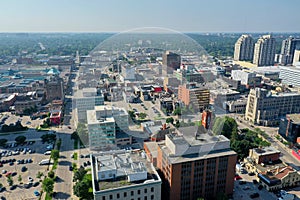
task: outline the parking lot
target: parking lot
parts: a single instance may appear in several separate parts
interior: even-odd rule
[[[1,155],[1,159],[0,169],[1,173],[0,178],[0,182],[4,185],[0,193],[0,197],[4,197],[7,199],[36,199],[40,198],[34,194],[34,190],[35,191],[41,192],[41,182],[44,177],[37,177],[38,173],[42,173],[43,175],[47,175],[48,171],[47,172],[48,165],[38,165],[42,160],[49,159],[51,155],[44,155],[44,152],[48,150],[47,148],[48,144],[43,144],[38,140],[33,142],[26,142],[26,144],[17,146],[9,144],[7,148],[0,148]],[[9,174],[12,178],[13,182],[13,186],[9,186],[7,179],[8,179]]]
[[[251,176],[253,175],[250,176],[246,173],[239,173],[239,176],[243,179],[236,180],[234,184],[234,192],[233,199],[242,199],[246,200],[257,199],[277,199],[276,195],[274,193],[270,192],[268,192],[265,188],[261,187],[260,184],[252,180],[256,180],[256,179],[255,175]],[[257,197],[251,198],[251,194],[252,195],[256,193],[258,193],[259,197]]]

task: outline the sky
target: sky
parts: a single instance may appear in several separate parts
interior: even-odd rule
[[[165,28],[181,32],[300,32],[300,11],[300,0],[1,0],[0,10],[0,32],[122,32],[137,28],[148,27],[158,27]]]

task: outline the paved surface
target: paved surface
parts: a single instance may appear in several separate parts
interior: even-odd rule
[[[59,163],[57,168],[55,172],[56,172],[56,176],[58,176],[59,177],[54,186],[54,190],[57,194],[54,199],[75,199],[75,197],[72,197],[72,193],[73,193],[72,189],[73,185],[72,181],[73,173],[69,170],[69,166],[73,165],[72,164],[72,161],[70,157],[73,151],[72,149],[73,145],[73,141],[70,138],[70,134],[68,134],[57,132],[58,137],[62,139],[62,143],[60,153]]]
[[[0,158],[1,160],[14,159],[18,160],[23,159],[28,159],[30,158],[34,161],[31,163],[23,164],[19,164],[18,165],[16,161],[11,167],[9,164],[4,164],[4,166],[0,168],[2,173],[2,170],[5,170],[9,172],[15,172],[17,173],[13,178],[14,185],[18,186],[15,190],[10,190],[7,182],[7,178],[6,178],[3,173],[1,178],[0,176],[0,182],[5,186],[6,190],[0,193],[0,196],[4,196],[7,199],[38,199],[38,197],[35,197],[33,191],[36,190],[41,191],[41,183],[36,187],[31,187],[27,189],[22,187],[29,182],[28,178],[29,176],[33,178],[33,182],[37,182],[42,181],[43,177],[37,179],[37,173],[40,172],[46,175],[48,171],[47,170],[47,166],[41,166],[37,164],[42,160],[51,157],[43,154],[45,152],[47,144],[42,144],[38,139],[34,144],[30,145],[19,146],[12,148],[1,148],[0,151],[14,151],[18,148],[29,148],[37,152],[33,154],[25,154],[21,153],[18,155],[14,155]],[[27,169],[25,172],[21,172],[21,169],[24,165]],[[21,175],[22,179],[20,182],[18,179],[19,175]]]

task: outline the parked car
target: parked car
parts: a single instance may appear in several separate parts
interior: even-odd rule
[[[246,181],[240,181],[239,184],[242,185],[246,184]]]
[[[37,181],[38,182],[34,182],[33,185],[33,187],[35,187],[39,185],[41,183]]]
[[[254,193],[250,195],[250,198],[258,198],[260,196],[259,193]]]
[[[41,194],[36,190],[35,189],[34,194],[35,196],[39,196]]]
[[[12,185],[10,188],[10,190],[12,190],[16,189],[17,186],[16,185]]]
[[[25,172],[27,169],[24,165],[21,169],[21,172]]]

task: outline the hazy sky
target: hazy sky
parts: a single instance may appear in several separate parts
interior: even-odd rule
[[[119,32],[142,27],[161,27],[183,32],[300,32],[300,0],[183,0],[1,0],[0,23],[0,32]]]

